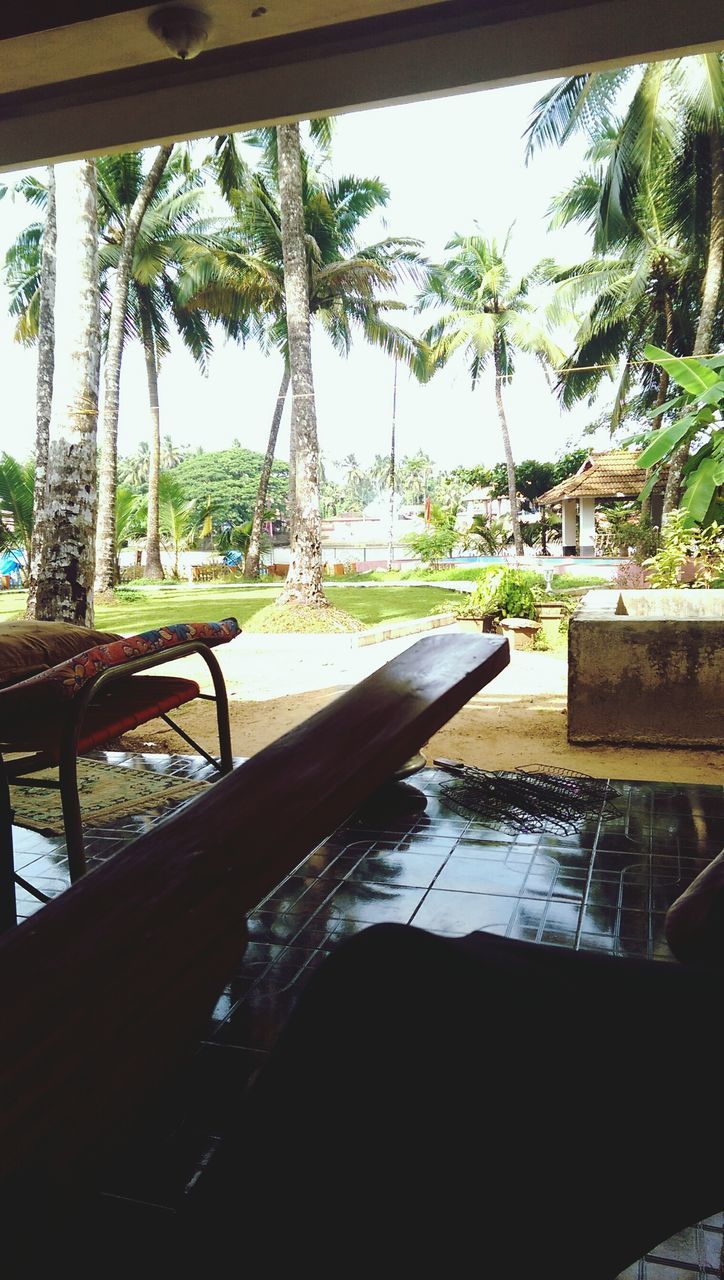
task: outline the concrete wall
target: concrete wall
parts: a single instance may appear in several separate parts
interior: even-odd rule
[[[624,590],[617,595],[615,608],[619,615],[625,612],[628,616],[638,618],[655,618],[661,620],[706,618],[724,620],[724,590],[688,589],[672,589],[654,590],[645,590]]]
[[[639,743],[679,746],[724,746],[724,591],[629,592],[596,591],[585,596],[571,619],[569,632],[568,737],[571,742]],[[621,596],[630,613],[615,613]],[[633,597],[646,597],[645,610],[642,601]]]

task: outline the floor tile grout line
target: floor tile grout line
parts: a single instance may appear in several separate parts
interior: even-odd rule
[[[589,902],[589,897],[597,853],[597,849],[604,821],[605,809],[605,799],[611,781],[607,779],[605,792],[598,818],[596,832],[594,837],[584,889],[581,900],[573,950],[581,950],[581,939],[585,915]]]

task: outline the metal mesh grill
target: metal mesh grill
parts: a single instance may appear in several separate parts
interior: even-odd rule
[[[445,804],[462,816],[513,833],[557,832],[563,834],[574,834],[585,821],[617,816],[616,795],[607,781],[570,770],[562,770],[543,765],[509,771],[487,771],[448,760],[435,759],[435,766],[450,774],[451,780],[440,785]]]

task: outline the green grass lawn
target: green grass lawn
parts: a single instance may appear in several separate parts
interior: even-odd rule
[[[348,587],[340,589],[324,587],[332,604],[358,618],[365,626],[370,627],[380,623],[427,616],[437,610],[440,605],[450,605],[455,597],[448,591],[433,587],[385,587],[381,589]]]
[[[0,622],[8,621],[16,618],[22,615],[25,609],[26,591],[11,589],[0,591]]]
[[[396,570],[388,572],[384,570],[376,570],[358,574],[345,575],[345,581],[374,582],[389,584],[395,582],[403,582],[411,579],[433,583],[437,581],[477,581],[487,574],[489,566],[457,566],[450,569],[432,570],[421,565],[414,569]],[[604,588],[611,585],[608,581],[595,575],[581,576],[562,574],[552,574],[552,589],[557,590],[567,587],[578,587],[587,586]],[[539,573],[541,585],[545,582],[544,575]]]
[[[241,626],[257,611],[272,602],[279,592],[280,587],[204,584],[195,586],[164,584],[155,586],[120,588],[113,604],[99,604],[96,610],[95,626],[99,629],[131,634],[173,622],[218,620],[230,616],[236,617]],[[381,623],[430,615],[439,605],[450,601],[450,593],[435,587],[333,588],[324,588],[331,603],[356,617],[366,628]],[[0,622],[22,615],[26,599],[24,592],[0,592]]]

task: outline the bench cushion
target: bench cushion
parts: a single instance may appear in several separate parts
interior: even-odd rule
[[[18,620],[0,624],[0,687],[14,684],[51,668],[59,663],[100,644],[108,644],[119,639],[118,634],[88,629],[79,625],[61,622],[46,622],[30,620]]]

